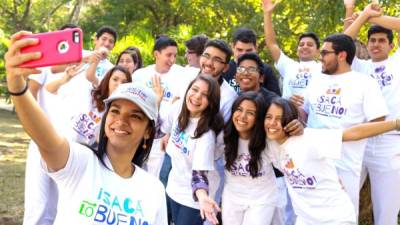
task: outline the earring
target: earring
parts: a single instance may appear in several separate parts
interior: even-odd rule
[[[143,142],[142,148],[145,149],[147,148],[146,140],[148,139],[144,139]]]

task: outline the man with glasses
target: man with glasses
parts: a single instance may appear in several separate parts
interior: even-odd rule
[[[354,125],[371,121],[376,121],[383,120],[388,111],[381,92],[376,82],[371,78],[365,75],[351,70],[351,65],[355,55],[355,45],[351,37],[344,34],[336,34],[327,36],[321,49],[322,74],[314,77],[308,88],[305,98],[304,109],[308,116],[307,126],[313,128],[320,128],[341,129],[350,127]],[[367,141],[367,139],[358,141],[346,142],[342,144],[342,156],[331,156],[337,159],[336,163],[337,171],[346,192],[352,201],[357,215],[359,199],[360,177],[363,156]],[[324,171],[315,171],[315,173],[321,173]]]
[[[238,94],[240,93],[240,88],[238,82],[235,78],[238,58],[246,53],[257,53],[257,39],[256,34],[253,30],[246,28],[239,28],[233,35],[233,41],[232,45],[233,53],[233,59],[229,63],[229,70],[223,74],[223,78],[233,87]],[[263,78],[260,82],[264,88],[275,93],[280,96],[281,93],[278,80],[275,75],[271,67],[267,64],[263,64]]]
[[[206,43],[204,51],[200,58],[200,67],[201,73],[210,75],[219,82],[221,90],[220,111],[222,113],[225,123],[230,117],[231,111],[231,107],[237,95],[233,88],[223,79],[222,74],[230,68],[228,63],[232,55],[232,51],[227,43],[222,40],[216,39],[215,40],[211,40]]]
[[[275,8],[278,3],[273,3],[273,0],[263,0],[264,24],[264,29],[266,45],[270,53],[272,58],[275,62],[275,67],[279,72],[283,79],[282,89],[282,97],[289,99],[298,106],[301,106],[304,100],[304,93],[313,76],[317,75],[321,70],[321,65],[317,60],[319,53],[319,40],[316,34],[312,32],[307,32],[300,35],[298,41],[297,53],[299,60],[298,62],[285,55],[278,44],[272,21],[272,15]]]
[[[254,53],[246,53],[239,57],[237,62],[237,66],[235,78],[239,85],[241,92],[254,91],[262,93],[265,99],[268,104],[271,102],[272,98],[279,96],[273,92],[268,90],[262,86],[260,81],[262,81],[264,77],[264,65],[258,55]]]

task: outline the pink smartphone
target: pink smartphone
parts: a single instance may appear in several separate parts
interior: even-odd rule
[[[73,63],[81,61],[82,57],[82,45],[83,35],[81,29],[77,28],[67,29],[59,31],[43,33],[34,34],[25,36],[22,38],[34,38],[39,39],[39,43],[35,46],[31,46],[21,49],[21,53],[34,52],[41,52],[42,54],[41,58],[39,59],[26,62],[20,65],[21,67],[32,68],[36,68],[64,64]]]

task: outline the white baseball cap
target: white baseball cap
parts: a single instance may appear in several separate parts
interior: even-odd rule
[[[118,99],[124,99],[132,102],[136,104],[145,113],[148,118],[156,123],[158,115],[157,98],[153,90],[138,82],[128,83],[119,84],[118,86],[108,98],[104,100],[104,102],[108,108],[111,102]]]

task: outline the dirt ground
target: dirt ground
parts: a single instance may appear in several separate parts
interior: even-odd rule
[[[22,224],[23,212],[24,180],[25,163],[26,155],[26,151],[29,141],[28,137],[23,130],[15,116],[12,112],[0,110],[0,224],[5,225],[11,225]]]

